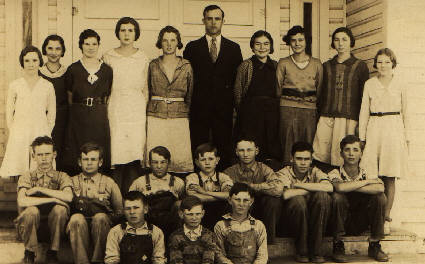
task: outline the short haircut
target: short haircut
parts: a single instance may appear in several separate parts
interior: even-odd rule
[[[340,145],[340,149],[342,152],[346,145],[351,144],[358,142],[362,151],[363,151],[364,146],[361,143],[361,142],[360,138],[354,135],[347,135],[341,140]]]
[[[140,27],[138,23],[134,18],[130,17],[122,17],[117,23],[115,29],[115,34],[118,40],[119,38],[120,40],[119,35],[121,25],[126,24],[131,24],[134,26],[135,34],[135,40],[138,40],[140,36]]]
[[[62,53],[61,57],[63,57],[65,53],[66,50],[63,38],[60,36],[55,34],[53,35],[49,35],[44,41],[42,47],[42,53],[43,55],[47,55],[47,53],[46,48],[50,40],[51,41],[58,41],[60,44],[62,48]]]
[[[186,196],[182,201],[180,205],[180,210],[182,211],[186,210],[190,210],[194,207],[200,205],[203,207],[203,204],[199,197],[193,196],[189,196],[191,195],[187,196]]]
[[[299,141],[297,142],[295,142],[292,147],[291,152],[292,157],[294,157],[296,152],[299,152],[308,151],[312,154],[313,153],[313,149],[311,144],[307,142]]]
[[[28,53],[33,52],[37,53],[39,60],[39,67],[42,67],[44,63],[41,52],[40,51],[37,47],[31,45],[26,47],[21,51],[19,58],[19,61],[22,68],[24,68],[24,58]]]
[[[236,147],[237,149],[237,146],[240,142],[245,141],[254,143],[255,146],[258,147],[257,143],[255,138],[248,136],[243,136],[243,135],[239,137],[238,138],[236,141],[235,149]]]
[[[171,159],[171,154],[169,150],[166,147],[162,146],[157,146],[150,150],[149,155],[149,161],[153,160],[152,159],[152,153],[155,153],[163,157],[167,160],[170,161]]]
[[[79,47],[82,51],[82,46],[84,42],[84,40],[88,39],[88,38],[92,37],[96,38],[99,45],[100,45],[100,37],[97,32],[91,29],[87,29],[82,32],[81,33],[79,37]]]
[[[129,191],[123,195],[123,205],[126,200],[129,201],[133,201],[138,200],[143,201],[141,202],[145,205],[148,205],[146,196],[142,193],[138,191]]]
[[[103,147],[98,144],[94,142],[88,142],[84,144],[80,147],[80,159],[82,153],[87,154],[92,151],[98,151],[99,153],[99,159],[103,159],[104,151]]]
[[[302,26],[298,25],[294,26],[293,26],[282,39],[285,43],[285,44],[289,46],[291,41],[291,38],[296,35],[299,34],[300,34],[304,35],[306,42],[306,48],[312,42],[312,38],[311,37]]]
[[[377,62],[377,57],[380,55],[385,55],[390,58],[390,59],[392,63],[392,68],[394,69],[397,65],[397,60],[395,54],[391,49],[387,48],[383,48],[379,50],[378,51],[374,58],[374,62],[373,66],[376,70],[377,66],[376,67]]]
[[[270,44],[270,54],[273,54],[274,50],[273,39],[271,35],[267,31],[261,30],[257,30],[252,36],[250,42],[250,46],[252,50],[254,46],[256,38],[262,37],[263,36],[267,38],[269,40]]]
[[[222,19],[224,19],[225,14],[223,10],[217,5],[209,5],[205,7],[203,11],[203,17],[205,17],[207,12],[210,12],[208,11],[219,9],[222,13]]]
[[[234,195],[236,195],[241,192],[248,192],[248,194],[252,197],[250,198],[254,198],[255,194],[254,190],[247,184],[246,183],[236,182],[231,188],[229,192],[229,196],[230,198]]]
[[[217,158],[218,156],[218,151],[216,146],[211,143],[206,143],[199,145],[195,150],[194,155],[195,159],[199,159],[201,157],[206,153],[209,152],[213,152]]]
[[[162,43],[163,37],[165,33],[174,33],[178,42],[177,47],[179,49],[183,48],[183,44],[181,40],[181,36],[179,31],[175,28],[172,26],[169,25],[165,27],[160,30],[156,44],[156,46],[158,49],[162,49]]]
[[[42,136],[35,138],[33,142],[32,141],[31,146],[33,150],[34,151],[35,151],[35,147],[43,145],[50,145],[52,146],[54,151],[56,150],[55,147],[54,141],[50,137],[46,136]]]
[[[334,50],[335,48],[333,41],[334,43],[335,36],[336,34],[342,32],[348,35],[350,39],[350,46],[351,48],[355,46],[355,40],[354,36],[352,32],[349,28],[345,27],[339,27],[333,32],[332,37],[331,46]]]

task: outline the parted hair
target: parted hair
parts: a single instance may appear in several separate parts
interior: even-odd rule
[[[291,155],[294,156],[296,152],[310,151],[308,152],[313,153],[313,149],[311,144],[307,142],[299,141],[293,144],[291,151]]]
[[[51,41],[58,41],[60,44],[62,48],[62,52],[61,57],[63,57],[65,53],[66,50],[63,38],[61,36],[54,34],[53,35],[49,35],[44,41],[42,47],[42,53],[43,55],[47,55],[46,48],[50,40]]]
[[[261,30],[257,30],[252,36],[250,40],[250,46],[252,50],[254,46],[256,38],[262,37],[263,36],[267,38],[269,40],[270,44],[270,54],[273,54],[274,50],[274,44],[272,36],[267,31]]]
[[[96,38],[99,45],[100,45],[100,37],[97,32],[91,29],[87,29],[80,33],[79,38],[79,47],[82,51],[82,45],[84,44],[84,40],[88,39],[88,38],[92,37]]]
[[[363,151],[364,147],[364,146],[361,142],[360,138],[354,135],[347,135],[342,139],[340,143],[340,147],[341,151],[343,151],[344,147],[349,144],[352,144],[358,142],[362,151]]]
[[[146,196],[142,193],[138,191],[129,191],[123,195],[123,204],[126,200],[129,201],[133,201],[138,200],[142,201],[143,205],[148,205]]]
[[[199,159],[201,157],[206,153],[209,152],[213,152],[217,158],[218,156],[218,151],[216,146],[209,142],[200,145],[195,149],[194,154],[195,159]]]
[[[304,35],[306,42],[306,46],[307,46],[312,42],[312,38],[311,37],[302,26],[298,25],[296,25],[292,27],[282,39],[285,43],[285,44],[289,46],[291,41],[291,38],[296,35],[299,34],[300,34]]]
[[[224,19],[225,14],[223,10],[217,5],[209,5],[205,7],[203,11],[203,17],[205,17],[206,13],[212,10],[214,10],[219,9],[222,13],[222,19]]]
[[[331,46],[334,50],[335,48],[335,46],[333,42],[334,42],[335,36],[338,33],[343,32],[349,36],[350,40],[350,46],[351,48],[355,46],[355,40],[354,36],[352,32],[349,28],[345,27],[339,27],[333,32],[332,37]]]
[[[42,67],[44,63],[41,52],[40,51],[37,47],[31,45],[26,47],[21,51],[19,58],[19,61],[22,68],[24,67],[24,58],[28,53],[33,52],[37,53],[39,60],[39,67]]]
[[[33,142],[32,141],[31,146],[33,150],[34,151],[35,151],[35,147],[43,145],[51,145],[53,146],[53,150],[56,150],[55,147],[54,141],[50,137],[46,136],[42,136],[35,138]]]
[[[149,151],[149,160],[153,159],[152,158],[152,153],[155,153],[163,157],[167,160],[170,161],[171,159],[171,154],[169,150],[166,147],[162,146],[157,146],[155,147]]]
[[[248,192],[248,194],[252,197],[250,198],[254,198],[255,194],[254,190],[247,184],[245,183],[239,182],[235,182],[233,186],[232,187],[229,192],[229,196],[230,198],[234,195],[236,195],[241,192]]]
[[[115,30],[115,34],[118,40],[119,38],[119,34],[121,26],[121,25],[126,24],[131,24],[134,26],[135,34],[135,40],[138,40],[140,36],[140,27],[138,23],[134,18],[130,17],[121,17],[123,18],[119,19],[116,25]]]
[[[378,51],[374,58],[374,62],[373,66],[376,70],[377,66],[376,67],[377,62],[377,59],[379,55],[385,55],[390,58],[390,59],[392,63],[392,68],[394,69],[397,65],[397,60],[395,54],[391,49],[387,48],[383,48],[379,50]]]
[[[181,36],[179,31],[175,28],[172,26],[169,25],[165,27],[160,30],[156,44],[156,46],[158,49],[162,49],[162,43],[163,37],[165,33],[174,33],[176,36],[178,42],[177,47],[179,49],[183,48],[183,44],[181,40]]]
[[[88,142],[84,144],[80,147],[80,159],[82,153],[87,154],[92,151],[98,151],[99,153],[99,159],[103,159],[104,151],[103,147],[100,145],[94,142]]]
[[[180,205],[180,210],[182,211],[186,210],[190,210],[194,207],[199,205],[203,206],[203,205],[202,201],[198,197],[191,195],[187,196],[182,200],[182,201]]]

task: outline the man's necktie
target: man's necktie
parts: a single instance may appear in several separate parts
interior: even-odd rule
[[[218,54],[217,53],[216,37],[212,37],[210,51],[210,56],[213,63],[215,63],[217,59]]]

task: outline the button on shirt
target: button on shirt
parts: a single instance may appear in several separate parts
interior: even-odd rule
[[[256,242],[258,247],[257,254],[254,264],[266,264],[268,259],[267,243],[267,239],[266,230],[264,224],[260,220],[256,219],[249,215],[246,219],[241,222],[237,221],[232,218],[231,214],[225,214],[223,218],[230,221],[230,227],[227,227],[224,220],[218,221],[214,228],[214,231],[216,235],[217,240],[217,244],[219,248],[217,257],[219,263],[228,263],[229,261],[225,256],[225,249],[224,242],[227,236],[230,231],[243,232],[249,231],[252,227],[251,220],[255,220],[254,229],[257,241]]]
[[[184,193],[185,186],[183,180],[178,177],[174,177],[174,184],[170,187],[170,183],[171,175],[167,173],[164,177],[158,178],[152,174],[149,174],[151,190],[146,190],[146,176],[142,176],[136,179],[132,184],[129,189],[129,191],[137,191],[141,192],[146,196],[150,195],[155,194],[161,191],[169,191],[177,198],[181,198]]]
[[[202,172],[200,172],[201,179],[203,184],[203,189],[208,192],[226,192],[230,191],[231,187],[233,186],[233,182],[231,178],[227,175],[221,172],[218,178],[220,179],[217,179],[217,171],[212,177],[208,176]],[[196,173],[192,173],[186,177],[186,191],[188,190],[190,185],[199,185],[200,187],[199,179],[198,175]],[[217,185],[217,181],[219,181],[219,184]]]
[[[127,224],[125,232],[122,228],[121,225],[117,225],[111,229],[108,235],[107,239],[105,257],[105,264],[116,264],[120,263],[120,243],[126,231],[126,233],[138,235],[145,235],[152,232],[153,252],[152,253],[152,263],[157,264],[161,264],[166,263],[166,259],[164,256],[165,251],[164,238],[163,231],[154,225],[151,232],[148,227],[146,221],[143,226],[138,228],[131,227],[127,222]]]
[[[284,188],[291,188],[294,183],[319,183],[322,181],[329,181],[328,175],[316,167],[310,168],[304,178],[300,180],[296,175],[294,171],[292,166],[287,166],[282,169],[276,173],[277,175],[281,180],[283,184]]]
[[[374,177],[368,177],[365,170],[363,168],[359,168],[359,174],[355,177],[354,178],[348,175],[343,166],[340,166],[339,169],[335,169],[330,172],[329,173],[329,179],[334,183],[349,182],[366,180],[367,179],[373,179],[373,178]],[[374,179],[378,179],[383,184],[382,180],[378,178],[374,178]]]
[[[255,161],[249,168],[245,165],[238,163],[226,169],[224,173],[230,176],[233,182],[241,182],[250,184],[251,183],[257,184],[271,181],[276,180],[277,178],[274,172],[271,168],[264,164],[260,162]]]
[[[217,53],[217,57],[218,57],[220,50],[221,42],[222,38],[221,34],[217,36],[216,37],[216,43]],[[208,35],[204,35],[206,36],[206,39],[208,43],[208,49],[210,52],[211,48],[212,37]]]
[[[196,241],[200,236],[201,238],[202,232],[202,225],[200,225],[195,229],[192,230],[192,229],[187,228],[187,227],[184,223],[183,227],[184,233],[191,241]]]
[[[52,169],[51,171],[45,172],[38,170],[32,172],[28,172],[19,177],[17,188],[18,192],[22,188],[30,189],[34,187],[42,187],[57,190],[62,190],[67,187],[72,187],[72,182],[70,177],[64,172],[59,172]],[[58,174],[56,182],[52,182],[56,174]]]

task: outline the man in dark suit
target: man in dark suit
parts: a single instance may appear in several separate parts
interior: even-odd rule
[[[188,43],[182,56],[191,62],[194,74],[194,87],[190,112],[190,128],[192,149],[192,153],[198,145],[211,141],[217,146],[221,161],[219,165],[219,169],[223,169],[231,165],[232,155],[232,137],[234,97],[233,93],[234,89],[234,84],[237,68],[242,61],[242,55],[239,45],[221,36],[221,30],[224,20],[224,12],[218,5],[210,5],[205,8],[203,12],[203,22],[205,26],[206,35],[197,40],[192,41]]]

